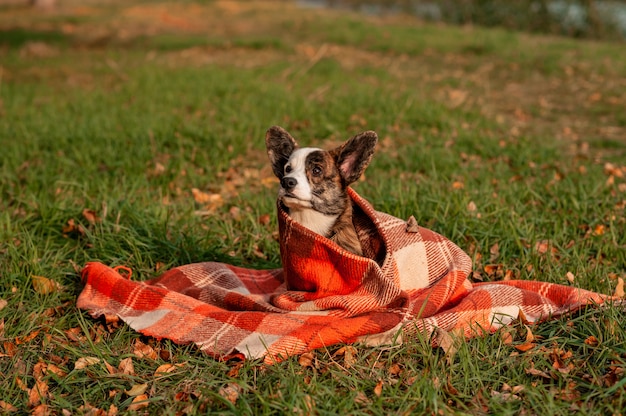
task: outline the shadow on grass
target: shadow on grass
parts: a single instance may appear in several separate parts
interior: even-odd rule
[[[29,42],[44,42],[59,45],[66,45],[70,41],[68,36],[58,31],[40,31],[28,30],[16,28],[17,29],[0,30],[0,45],[7,46],[10,48],[18,48]]]

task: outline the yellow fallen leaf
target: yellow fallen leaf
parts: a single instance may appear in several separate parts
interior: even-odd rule
[[[40,294],[44,295],[52,293],[58,291],[63,287],[59,283],[51,279],[42,276],[32,275],[31,280],[35,291]]]
[[[74,369],[83,369],[91,365],[93,365],[100,362],[100,359],[96,357],[80,357],[75,363]]]
[[[124,391],[128,396],[135,397],[143,395],[147,389],[148,385],[147,383],[142,383],[144,384],[138,384],[132,385],[130,389]]]
[[[6,300],[2,299],[0,299],[0,310],[4,309],[8,304],[8,302]]]
[[[186,364],[184,363],[175,364],[171,364],[167,363],[169,364],[164,364],[158,367],[155,372],[155,376],[162,374],[170,373],[174,371],[179,368],[183,367]]]

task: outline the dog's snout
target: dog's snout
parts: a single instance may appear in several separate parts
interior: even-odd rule
[[[292,190],[296,187],[297,183],[296,179],[292,177],[283,177],[281,181],[281,185],[284,189],[288,191]]]

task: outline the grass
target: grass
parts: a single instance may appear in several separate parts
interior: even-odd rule
[[[379,209],[400,217],[416,216],[418,222],[450,238],[475,258],[474,280],[497,280],[503,277],[486,266],[496,264],[519,278],[557,282],[611,294],[626,271],[626,181],[623,107],[626,103],[626,64],[620,44],[579,41],[494,30],[424,24],[404,17],[376,18],[338,12],[304,10],[268,2],[114,3],[85,7],[69,2],[47,15],[23,8],[8,8],[0,18],[2,70],[0,81],[0,297],[6,304],[0,311],[2,405],[17,412],[87,413],[92,408],[118,413],[187,414],[211,412],[245,414],[297,413],[306,414],[447,414],[451,413],[622,414],[626,404],[626,335],[623,310],[613,307],[587,311],[533,327],[537,346],[524,353],[514,347],[524,343],[526,329],[521,323],[496,334],[462,343],[453,357],[420,338],[392,348],[334,346],[266,368],[255,362],[218,362],[190,347],[142,337],[123,325],[94,320],[74,306],[81,287],[78,270],[88,261],[129,265],[142,280],[174,266],[199,261],[221,261],[253,268],[279,267],[274,210],[275,187],[264,151],[263,134],[271,124],[283,125],[305,144],[334,144],[365,128],[377,130],[382,141],[365,179],[355,187]],[[32,275],[58,281],[64,287],[46,294],[32,284]],[[133,410],[131,387],[145,385],[149,406]],[[219,197],[214,205],[195,201],[192,189]],[[127,373],[109,370],[130,357],[135,368]],[[98,357],[100,361],[83,369],[75,364],[83,357]],[[184,364],[167,373],[154,373],[162,364]],[[137,352],[144,343],[156,353],[148,359]],[[92,209],[101,220],[91,223],[83,210]]]

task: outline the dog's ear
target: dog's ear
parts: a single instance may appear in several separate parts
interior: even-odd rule
[[[330,152],[336,160],[342,178],[349,184],[358,180],[365,170],[369,163],[374,153],[375,147],[378,139],[377,134],[373,131],[366,131],[355,136],[337,148]]]
[[[273,126],[267,131],[265,139],[267,152],[274,174],[280,179],[282,179],[284,175],[284,167],[293,151],[298,147],[297,143],[289,133],[281,127],[277,126]]]

